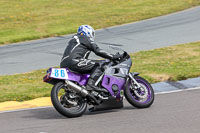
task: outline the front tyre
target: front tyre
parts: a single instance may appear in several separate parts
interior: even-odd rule
[[[69,90],[71,89],[66,87],[64,82],[57,82],[52,89],[51,94],[51,100],[54,107],[59,113],[65,116],[70,118],[74,117],[78,117],[82,115],[86,111],[87,107],[87,102],[80,96],[73,92],[73,90]]]
[[[151,85],[148,81],[143,78],[139,76],[134,76],[134,78],[141,87],[140,89],[136,87],[136,85],[129,77],[128,83],[125,89],[125,96],[128,102],[132,105],[138,108],[145,108],[149,107],[153,104],[154,100],[154,91]]]

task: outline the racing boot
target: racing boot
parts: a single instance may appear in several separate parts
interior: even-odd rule
[[[92,79],[89,79],[87,85],[86,86],[86,90],[90,91],[94,91],[92,90],[99,92],[109,92],[105,89],[97,86],[95,86],[96,81]]]
[[[95,87],[95,83],[96,83],[98,79],[103,73],[100,67],[96,67],[93,71],[89,79],[88,78],[88,82],[86,86],[86,90],[90,91],[94,90],[95,91],[102,92],[106,92],[108,91],[103,88],[96,86]]]

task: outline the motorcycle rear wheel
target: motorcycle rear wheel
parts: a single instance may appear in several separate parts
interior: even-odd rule
[[[68,105],[66,105],[66,100],[64,99],[65,100],[63,103],[63,97],[65,97],[67,92],[65,92],[66,88],[64,82],[59,82],[55,84],[52,89],[51,94],[51,100],[54,107],[59,113],[65,116],[70,118],[82,116],[85,111],[86,111],[87,107],[87,102],[83,99],[81,98],[83,97],[79,97],[77,104],[78,108],[74,107],[76,108],[73,110],[70,109],[73,108]],[[59,93],[62,88],[65,91],[61,93],[65,93],[64,95],[60,96]],[[75,93],[74,95],[76,95]],[[68,101],[67,103],[69,103]]]
[[[124,94],[125,92],[125,96],[128,102],[132,105],[138,108],[147,108],[151,106],[153,104],[154,100],[154,91],[151,85],[148,81],[143,78],[139,76],[134,76],[134,78],[138,83],[142,87],[143,87],[144,90],[143,91],[139,90],[134,90],[135,87],[132,80],[130,79],[129,78],[128,84],[125,89]],[[137,97],[139,96],[137,95],[141,95],[141,97]],[[143,95],[144,97],[143,99],[142,97]]]

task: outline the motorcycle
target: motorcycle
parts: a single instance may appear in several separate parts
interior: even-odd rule
[[[138,75],[140,74],[136,72],[129,72],[132,65],[132,60],[127,52],[123,51],[123,54],[121,54],[121,58],[117,61],[103,60],[104,64],[103,68],[104,72],[103,73],[96,82],[95,85],[105,89],[103,89],[100,91],[93,90],[91,91],[86,90],[86,85],[90,74],[81,74],[72,71],[67,68],[49,68],[46,75],[44,76],[43,81],[50,84],[54,85],[51,92],[51,100],[54,107],[59,113],[67,117],[78,117],[82,115],[86,110],[88,105],[96,106],[100,105],[104,103],[110,99],[113,99],[117,101],[123,101],[124,94],[128,102],[133,106],[140,108],[145,108],[149,107],[153,104],[154,100],[154,91],[151,85],[148,81]]]

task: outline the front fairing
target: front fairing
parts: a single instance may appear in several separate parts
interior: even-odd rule
[[[126,79],[130,70],[132,63],[131,59],[129,58],[124,61],[123,61],[116,65],[108,67],[105,71],[105,74],[102,81],[102,86],[107,89],[112,96],[116,96],[116,98],[124,97],[123,96],[123,92],[125,85]],[[114,91],[114,88],[118,88],[118,91]]]

